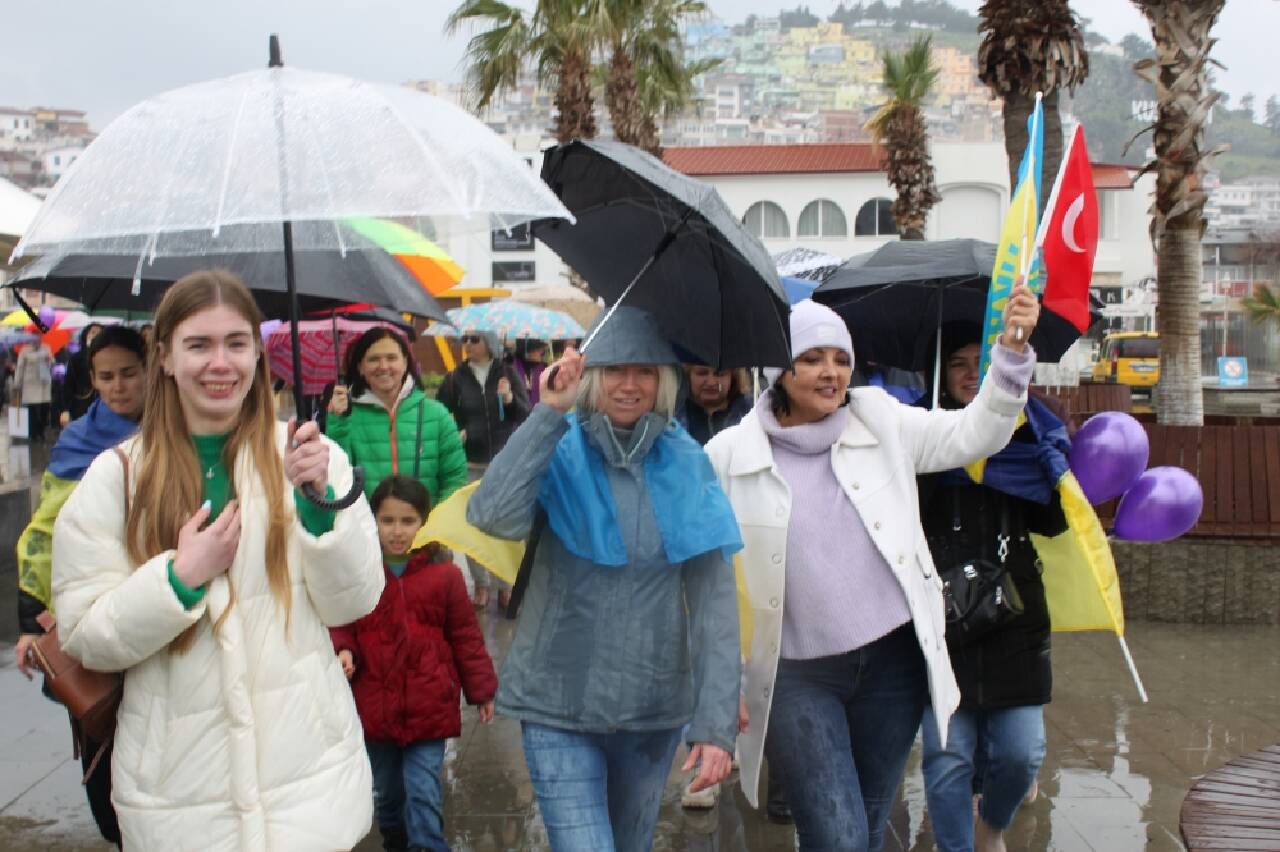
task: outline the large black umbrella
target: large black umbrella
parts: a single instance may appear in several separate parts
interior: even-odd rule
[[[790,365],[788,304],[772,260],[759,241],[746,230],[711,186],[673,171],[648,153],[618,142],[577,140],[546,151],[541,175],[577,221],[541,220],[533,224],[533,233],[551,247],[612,306],[624,302],[651,312],[672,342],[703,363],[722,367]]]
[[[937,330],[941,322],[964,319],[979,324],[984,322],[990,277],[995,258],[995,245],[970,238],[940,241],[894,241],[868,253],[851,258],[815,291],[813,298],[834,308],[850,327],[859,358],[913,371],[926,370],[934,362]],[[1081,333],[1069,321],[1046,309],[1029,341],[1041,362],[1057,362]],[[1096,320],[1100,306],[1091,300]]]
[[[202,269],[225,268],[239,276],[253,292],[264,315],[281,319],[290,315],[284,254],[276,251],[160,257],[149,260],[118,254],[62,254],[45,256],[26,266],[7,286],[44,291],[84,304],[91,313],[100,310],[153,310],[164,290],[184,275]],[[334,250],[294,250],[295,281],[302,311],[312,313],[344,307],[355,301],[395,308],[400,311],[445,321],[445,312],[401,262],[379,249],[367,248],[341,252]]]

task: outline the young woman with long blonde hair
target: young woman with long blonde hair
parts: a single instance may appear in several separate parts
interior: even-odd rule
[[[216,270],[189,274],[169,288],[155,314],[155,353],[148,363],[148,402],[138,435],[120,446],[129,463],[110,450],[96,458],[60,515],[54,533],[53,595],[65,651],[92,669],[126,673],[112,768],[113,796],[125,847],[132,850],[195,848],[206,850],[348,849],[366,835],[371,823],[371,776],[355,708],[325,628],[352,622],[374,608],[384,585],[375,524],[365,500],[336,513],[319,510],[300,496],[303,484],[345,493],[351,482],[351,467],[312,424],[277,424],[259,327],[262,318],[246,287],[233,274]]]

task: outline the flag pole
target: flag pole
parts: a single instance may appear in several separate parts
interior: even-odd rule
[[[1141,699],[1144,704],[1149,702],[1148,696],[1133,659],[1125,639],[1122,635],[1117,634],[1117,638],[1131,675]]]
[[[1064,154],[1056,177],[1047,200],[1036,236],[1034,246],[1037,250],[1042,247],[1046,238],[1052,212],[1057,202],[1061,187],[1069,161],[1069,155],[1082,126],[1078,123],[1073,129],[1070,139],[1064,149]]]

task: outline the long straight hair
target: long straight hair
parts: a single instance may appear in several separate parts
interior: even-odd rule
[[[251,454],[254,470],[266,495],[269,523],[264,555],[269,587],[278,605],[283,609],[287,628],[291,607],[287,532],[292,519],[285,502],[283,462],[276,441],[275,408],[269,369],[260,334],[262,317],[248,289],[233,273],[217,269],[191,273],[176,281],[164,295],[155,313],[155,350],[147,365],[147,403],[139,428],[141,451],[133,507],[126,524],[126,546],[130,559],[138,566],[154,555],[177,547],[179,530],[200,507],[203,497],[203,479],[176,383],[162,368],[163,354],[171,351],[176,327],[196,313],[220,305],[231,308],[249,324],[258,356],[253,381],[225,447],[222,460],[230,475],[233,494],[248,494],[250,483],[236,481],[236,461],[243,447]],[[179,653],[190,647],[196,629],[194,625],[177,638],[170,648]],[[231,606],[213,627],[219,628]],[[233,586],[231,604],[235,602]]]

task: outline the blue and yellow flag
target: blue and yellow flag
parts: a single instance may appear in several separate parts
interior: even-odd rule
[[[1032,268],[1022,255],[1034,251],[1035,236],[1039,222],[1038,216],[1043,156],[1043,112],[1039,98],[1028,121],[1029,141],[1021,163],[1010,206],[1002,225],[990,282],[986,314],[984,319],[980,376],[984,376],[990,364],[990,350],[1004,329],[1003,311],[1015,284],[1024,267]],[[1040,278],[1037,264],[1035,275]],[[1029,283],[1035,288],[1029,273]]]

